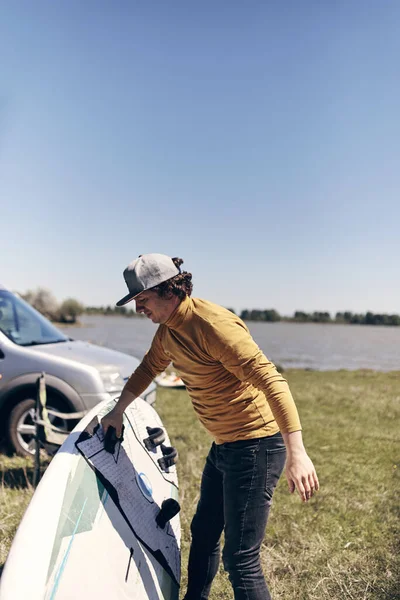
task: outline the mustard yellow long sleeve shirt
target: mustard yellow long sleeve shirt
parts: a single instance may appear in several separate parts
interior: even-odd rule
[[[210,302],[201,299],[186,297],[179,305],[165,324],[160,325],[153,339],[150,349],[126,384],[126,389],[136,396],[140,395],[157,375],[164,371],[171,361],[185,384],[195,411],[202,424],[214,438],[217,444],[272,435],[279,430],[284,433],[300,430],[301,426],[295,404],[286,381],[255,343],[245,323],[230,311]]]

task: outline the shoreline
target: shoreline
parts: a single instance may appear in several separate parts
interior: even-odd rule
[[[247,319],[243,321],[246,323],[253,323],[269,325],[283,325],[287,324],[324,326],[329,325],[335,326],[368,327],[388,329],[391,328],[398,329],[400,325],[390,324],[353,323],[337,321],[318,322],[316,321],[301,321],[289,318],[287,319],[282,319],[278,321],[267,321],[254,319],[252,320]],[[110,313],[85,313],[83,317],[104,317],[108,318],[111,317],[127,319],[138,319],[142,320],[146,317],[140,316],[126,315]],[[51,323],[57,327],[86,327],[87,325],[83,324],[79,319],[74,323],[70,323],[51,321]]]

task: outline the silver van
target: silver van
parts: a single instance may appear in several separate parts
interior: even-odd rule
[[[118,397],[127,379],[139,364],[138,359],[123,353],[97,346],[86,342],[73,340],[65,335],[31,306],[19,297],[0,285],[0,438],[5,437],[15,452],[20,455],[29,455],[34,453],[34,435],[35,431],[33,419],[36,394],[36,382],[41,372],[45,373],[47,396],[47,406],[64,413],[86,411],[105,399]],[[148,403],[153,404],[156,398],[156,386],[153,381],[142,396]],[[53,417],[54,426],[70,431],[76,422]]]

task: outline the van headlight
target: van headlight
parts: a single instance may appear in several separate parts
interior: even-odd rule
[[[122,376],[119,372],[107,371],[100,371],[100,376],[102,380],[104,387],[105,391],[109,393],[121,391],[125,384],[125,382]]]

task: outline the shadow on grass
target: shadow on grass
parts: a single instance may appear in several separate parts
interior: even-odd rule
[[[0,454],[2,454],[6,456],[12,456],[12,453],[10,447],[4,438],[0,438]]]
[[[8,468],[0,474],[0,485],[10,489],[22,489],[33,488],[34,467],[15,467],[13,468]],[[40,477],[42,477],[48,465],[41,465],[40,473]]]

